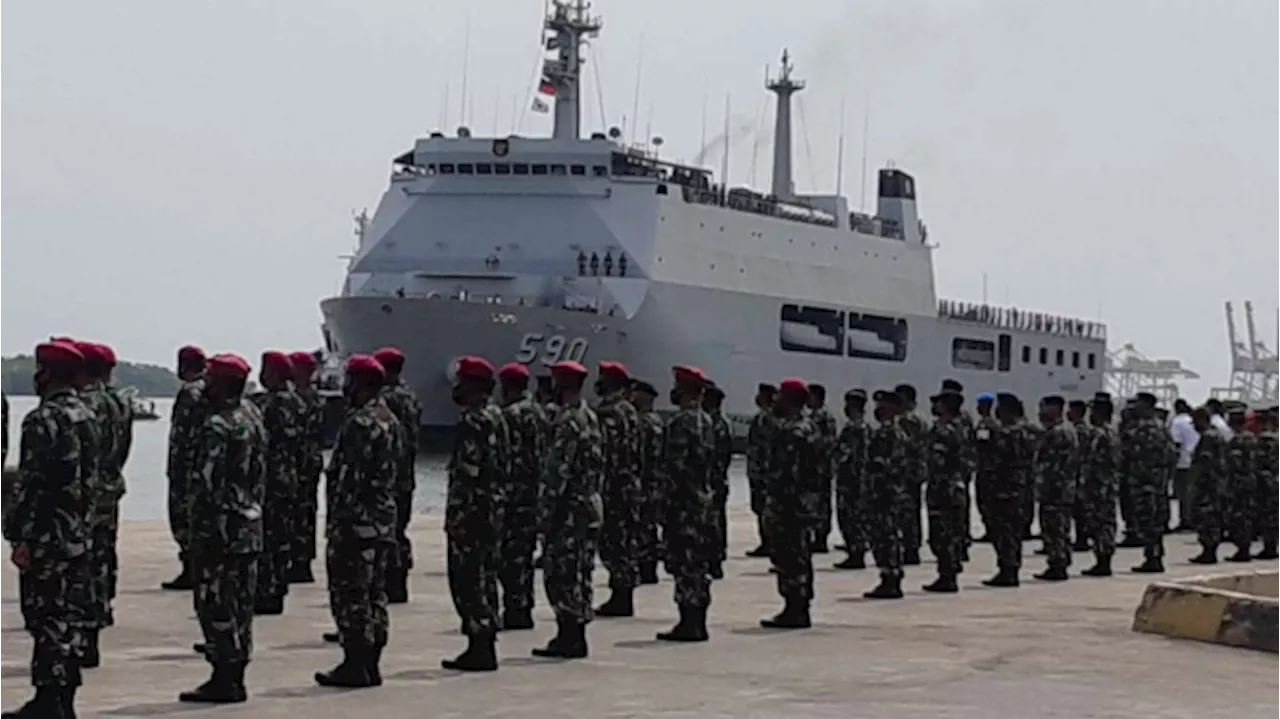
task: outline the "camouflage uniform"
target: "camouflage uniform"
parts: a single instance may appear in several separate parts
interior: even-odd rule
[[[205,408],[201,403],[206,381],[202,378],[183,383],[176,395],[171,413],[166,473],[168,481],[168,519],[172,535],[179,547],[180,557],[185,558],[190,535],[188,522],[190,515],[189,503],[191,476],[190,455],[194,447],[198,430],[203,424]]]
[[[987,537],[991,540],[990,499],[992,483],[995,481],[997,472],[996,437],[1000,430],[1000,423],[992,416],[986,416],[978,419],[973,431],[974,491],[978,511]]]
[[[326,563],[331,610],[343,649],[378,652],[387,642],[389,630],[388,602],[385,587],[387,569],[396,545],[395,533],[397,512],[395,485],[402,455],[402,430],[395,415],[379,396],[348,413],[339,433],[326,475]]]
[[[602,437],[604,476],[602,498],[604,513],[599,542],[600,559],[609,573],[609,586],[615,589],[632,589],[639,583],[639,557],[638,542],[640,531],[642,451],[638,412],[626,397],[625,390],[617,390],[602,399],[596,410]]]
[[[397,465],[396,496],[397,513],[396,532],[396,551],[391,560],[390,568],[397,572],[396,582],[413,567],[412,543],[406,532],[412,515],[413,498],[416,487],[415,467],[417,447],[418,429],[420,425],[421,407],[414,391],[402,379],[382,389],[382,397],[389,408],[395,413],[403,435],[400,443],[401,455]]]
[[[497,632],[498,576],[502,529],[505,525],[503,487],[509,472],[509,442],[506,423],[499,408],[485,404],[463,410],[459,419],[449,466],[449,479],[445,526],[448,549],[447,561],[450,591],[465,634],[469,636],[487,636]]]
[[[715,541],[714,508],[715,495],[713,474],[715,461],[712,455],[714,443],[710,416],[699,408],[681,408],[673,414],[666,425],[662,456],[663,477],[666,483],[663,528],[666,569],[675,579],[674,602],[681,607],[704,608],[710,605],[710,564],[716,551]]]
[[[732,430],[723,412],[718,409],[707,413],[711,421],[712,435],[712,465],[711,476],[713,491],[713,503],[712,507],[715,545],[714,544],[713,564],[718,572],[718,565],[727,558],[728,527],[727,504],[729,492],[729,482],[728,473],[732,458]]]
[[[543,561],[545,592],[559,620],[588,624],[594,617],[591,577],[603,515],[601,495],[604,471],[602,441],[599,418],[584,400],[559,407],[552,429],[543,475],[543,491],[539,503],[539,527],[543,537]]]
[[[1253,525],[1261,535],[1264,546],[1263,553],[1274,553],[1280,529],[1277,525],[1280,514],[1278,499],[1280,495],[1277,479],[1277,465],[1280,449],[1275,431],[1268,429],[1258,433],[1258,450],[1255,455],[1255,477],[1257,482],[1253,507],[1254,516]]]
[[[771,440],[770,434],[774,421],[773,415],[768,410],[759,410],[752,419],[748,429],[746,455],[746,468],[750,494],[750,508],[756,516],[758,533],[762,546],[768,547],[769,541],[766,533],[765,510],[767,499],[767,475],[766,466]]]
[[[780,418],[774,426],[768,490],[770,513],[774,520],[770,535],[773,541],[771,558],[776,569],[779,594],[786,600],[808,606],[814,596],[812,552],[812,543],[820,526],[824,492],[828,498],[825,509],[830,510],[830,455],[823,453],[825,439],[812,416],[797,415],[791,418]]]
[[[299,471],[304,456],[303,429],[300,420],[306,406],[292,387],[292,382],[280,388],[262,393],[253,398],[268,435],[266,496],[263,511],[263,548],[259,560],[257,583],[257,599],[260,604],[270,604],[281,601],[288,591],[287,577],[293,552],[292,543],[295,534],[293,523],[300,492]]]
[[[865,473],[867,460],[867,448],[870,431],[862,417],[856,417],[844,426],[836,440],[833,456],[835,472],[837,522],[850,557],[862,557],[869,548],[867,493]]]
[[[1243,555],[1247,555],[1256,535],[1254,524],[1254,503],[1258,480],[1256,475],[1257,457],[1259,445],[1257,436],[1241,427],[1227,444],[1226,491],[1224,498],[1224,517],[1227,536]]]
[[[1086,415],[1077,421],[1068,420],[1077,437],[1077,465],[1079,472],[1076,478],[1073,503],[1069,520],[1069,524],[1074,527],[1075,546],[1082,547],[1087,541],[1087,532],[1088,521],[1081,487],[1083,479],[1082,474],[1087,458],[1085,454],[1089,448],[1089,434],[1091,429]]]
[[[1195,495],[1197,506],[1197,532],[1199,543],[1209,553],[1215,552],[1222,539],[1224,512],[1224,500],[1226,496],[1228,483],[1227,470],[1227,442],[1218,430],[1210,428],[1201,432],[1193,457],[1193,465],[1195,481]]]
[[[293,560],[301,566],[316,558],[317,520],[319,485],[324,466],[323,452],[324,446],[325,400],[312,386],[298,387],[297,393],[301,401],[299,423],[301,431],[302,457],[298,471],[299,489],[295,516],[294,535],[295,541]]]
[[[1023,515],[1026,503],[1025,497],[1031,490],[1026,469],[1033,462],[1035,443],[1033,432],[1027,423],[1019,419],[1009,423],[1002,423],[991,435],[992,472],[988,489],[989,530],[999,569],[1016,574],[1022,563],[1022,546],[1025,523]]]
[[[662,556],[660,531],[664,502],[664,487],[662,455],[665,427],[660,413],[651,410],[640,415],[642,442],[642,483],[643,491],[639,551],[642,565],[655,566]]]
[[[220,407],[207,405],[191,456],[190,549],[195,582],[194,603],[205,640],[204,652],[213,665],[248,663],[252,654],[252,620],[258,570],[256,561],[264,549],[264,513],[267,479],[267,440],[248,401],[237,398]]]
[[[867,504],[871,519],[869,526],[870,541],[875,563],[882,576],[898,579],[902,577],[903,549],[902,534],[899,523],[903,516],[902,508],[909,500],[907,486],[915,462],[906,455],[911,440],[897,419],[882,422],[870,431],[867,444],[867,462],[865,474],[865,485],[867,492]]]
[[[1129,419],[1121,433],[1119,468],[1120,479],[1128,488],[1131,522],[1126,519],[1126,532],[1135,533],[1143,545],[1145,558],[1158,559],[1164,556],[1163,537],[1167,528],[1169,509],[1166,469],[1168,462],[1168,433],[1155,417]]]
[[[549,428],[543,407],[527,395],[502,409],[510,441],[510,472],[500,479],[505,485],[500,559],[497,568],[502,588],[502,604],[506,612],[525,613],[532,609],[534,602],[534,557],[537,540],[537,509],[542,462],[546,447]]]
[[[910,558],[918,555],[922,539],[922,489],[927,475],[928,447],[928,427],[920,416],[912,412],[899,416],[898,423],[907,434],[907,443],[904,449],[904,495],[898,509],[897,523],[902,537],[903,556]]]
[[[91,493],[89,509],[90,536],[89,553],[90,593],[93,600],[95,628],[100,629],[110,626],[114,623],[109,592],[115,561],[115,541],[118,530],[118,503],[124,487],[117,487],[111,468],[119,433],[116,426],[121,420],[119,408],[102,383],[94,382],[81,388],[78,395],[94,415],[93,475],[89,482]],[[89,643],[91,656],[93,639],[90,634]]]
[[[1116,509],[1118,489],[1117,467],[1119,460],[1119,445],[1115,430],[1110,426],[1087,426],[1080,436],[1081,444],[1085,449],[1082,453],[1079,493],[1076,498],[1077,506],[1081,508],[1083,525],[1078,525],[1077,532],[1092,542],[1092,548],[1097,558],[1109,558],[1114,554],[1116,546]]]
[[[832,502],[834,471],[834,452],[839,426],[834,416],[825,406],[812,410],[809,419],[818,433],[818,450],[820,463],[825,469],[825,489],[819,493],[813,544],[814,548],[826,548],[832,527]]]
[[[11,502],[5,506],[4,537],[13,544],[26,547],[30,564],[21,570],[20,601],[23,618],[34,643],[30,668],[31,683],[37,687],[75,687],[81,685],[81,663],[86,644],[85,631],[94,626],[89,570],[91,491],[85,470],[93,465],[86,461],[84,440],[95,433],[93,412],[72,389],[61,389],[49,393],[22,421],[19,464]]]
[[[1075,430],[1068,421],[1060,421],[1041,432],[1037,446],[1035,464],[1035,485],[1039,504],[1041,533],[1049,567],[1064,569],[1070,566],[1072,558],[1070,528],[1079,474],[1078,441]]]
[[[929,518],[929,547],[937,560],[939,575],[953,576],[961,571],[961,562],[967,535],[967,521],[966,506],[968,463],[964,429],[959,420],[936,421],[930,429],[927,442],[929,448],[925,499]]]

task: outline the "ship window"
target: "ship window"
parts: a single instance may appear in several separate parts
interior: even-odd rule
[[[995,369],[996,363],[996,344],[988,340],[974,339],[957,337],[952,340],[951,363],[954,368],[961,369],[990,371]]]
[[[530,174],[530,169],[528,164],[524,163],[513,163],[513,173],[516,175],[526,175]]]
[[[440,163],[439,168],[441,174],[453,174],[455,170],[455,166],[451,163]]]
[[[906,319],[869,314],[862,314],[850,312],[848,318],[846,346],[848,356],[853,357],[901,362],[906,360],[908,339],[908,328]]]
[[[474,165],[470,163],[460,163],[458,166],[458,174],[467,175],[474,174]]]
[[[586,169],[584,165],[570,165],[570,171],[572,175],[579,176],[584,176],[586,173]]]
[[[1031,347],[1025,344],[1022,348],[1022,363],[1031,363]]]
[[[1008,334],[1000,334],[998,339],[997,369],[1001,372],[1008,372],[1011,370],[1012,358],[1012,337]]]
[[[567,174],[567,169],[565,165],[559,164],[551,164],[550,167],[550,171],[552,175],[562,176]]]
[[[1087,368],[1090,370],[1096,370],[1096,357],[1095,353],[1090,352],[1087,356]]]
[[[543,164],[535,164],[531,166],[533,176],[534,175],[544,175],[548,174],[548,169],[547,165]]]
[[[785,351],[838,356],[843,355],[844,331],[844,312],[823,308],[803,307],[793,304],[786,304],[781,307],[779,334],[780,348]]]
[[[499,175],[511,175],[511,166],[506,163],[498,163],[494,165],[494,174]]]
[[[1039,350],[1039,364],[1044,365],[1048,364],[1048,349],[1042,346]]]
[[[493,172],[493,166],[489,164],[485,163],[481,163],[476,165],[476,175],[491,175]]]
[[[592,167],[593,171],[593,175],[596,177],[608,177],[608,166],[596,165]]]
[[[1065,354],[1064,350],[1058,349],[1055,354],[1055,364],[1058,366],[1063,366],[1065,361]]]
[[[1072,351],[1071,366],[1074,368],[1079,368],[1080,364],[1080,351]]]

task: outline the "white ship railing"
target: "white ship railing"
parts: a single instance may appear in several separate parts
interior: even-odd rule
[[[1016,308],[942,299],[938,301],[938,315],[939,319],[982,325],[999,329],[1014,330],[1090,340],[1106,341],[1106,326],[1102,323],[1064,316]]]

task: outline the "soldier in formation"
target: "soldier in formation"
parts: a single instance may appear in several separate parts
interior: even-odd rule
[[[1024,467],[1030,463],[1034,451],[1033,438],[1022,419],[1021,401],[1011,393],[998,393],[995,399],[995,413],[998,424],[992,431],[989,450],[992,463],[987,489],[988,532],[997,560],[997,573],[982,583],[988,587],[1017,587],[1020,583],[1021,554],[1024,523],[1025,496],[1030,490],[1029,476]]]
[[[168,483],[168,517],[171,533],[179,549],[180,571],[175,578],[161,585],[164,590],[190,590],[194,586],[187,551],[189,540],[189,504],[191,475],[190,454],[194,446],[196,433],[203,423],[202,411],[204,406],[201,397],[205,384],[206,356],[200,348],[189,345],[178,349],[176,372],[181,384],[174,401],[171,413],[166,472]]]
[[[728,535],[728,508],[729,482],[728,473],[732,458],[732,429],[722,410],[725,392],[711,381],[703,391],[703,409],[710,420],[712,432],[712,469],[713,503],[712,507],[715,539],[715,551],[709,568],[712,579],[723,579],[723,563],[727,557]]]
[[[898,525],[901,536],[903,565],[917,565],[921,562],[919,553],[923,535],[921,514],[922,504],[922,489],[927,475],[927,442],[928,428],[924,420],[916,412],[917,392],[911,384],[898,384],[892,392],[896,397],[894,415],[907,437],[907,444],[904,451],[905,493],[898,507]]]
[[[974,426],[972,454],[974,463],[974,499],[985,534],[977,541],[988,542],[992,541],[989,501],[996,463],[995,446],[995,437],[1001,425],[993,414],[995,402],[995,394],[984,392],[978,395],[976,402],[977,419]]]
[[[868,514],[872,519],[869,525],[871,551],[880,576],[879,584],[863,596],[874,599],[897,599],[903,596],[901,586],[904,548],[901,524],[904,518],[903,507],[911,502],[907,485],[912,479],[917,462],[907,456],[912,441],[899,418],[904,410],[904,400],[896,391],[878,390],[871,396],[875,405],[873,412],[877,425],[868,435],[864,486],[866,491]]]
[[[1035,485],[1039,508],[1039,520],[1047,558],[1047,567],[1035,578],[1050,581],[1064,581],[1069,578],[1067,570],[1071,563],[1070,528],[1078,478],[1078,440],[1074,428],[1063,416],[1065,401],[1061,396],[1050,395],[1040,401],[1039,412],[1042,430],[1039,434],[1035,458]]]
[[[1227,471],[1227,441],[1211,421],[1211,415],[1208,409],[1201,407],[1193,411],[1192,417],[1195,428],[1200,435],[1195,447],[1192,464],[1195,481],[1194,495],[1197,503],[1196,514],[1196,533],[1202,552],[1189,561],[1198,564],[1217,564],[1217,549],[1222,540],[1223,528],[1224,501],[1228,482]]]
[[[1116,545],[1116,512],[1118,488],[1117,471],[1119,448],[1115,431],[1112,425],[1113,407],[1109,394],[1099,393],[1089,407],[1089,423],[1080,435],[1081,459],[1080,481],[1077,498],[1079,522],[1076,532],[1083,534],[1094,554],[1095,564],[1081,573],[1086,576],[1103,577],[1112,576],[1112,559]]]
[[[1154,415],[1156,399],[1151,393],[1138,393],[1127,412],[1128,418],[1121,424],[1119,469],[1124,487],[1128,488],[1130,516],[1126,521],[1126,532],[1140,540],[1145,562],[1134,570],[1143,573],[1163,573],[1164,538],[1167,527],[1169,510],[1165,470],[1168,463],[1169,435]]]
[[[296,507],[300,493],[299,470],[303,460],[303,430],[299,419],[305,414],[305,406],[293,387],[294,369],[287,353],[270,349],[262,354],[259,378],[263,391],[252,398],[267,433],[267,479],[263,521],[264,545],[259,561],[255,614],[278,615],[284,611],[284,601],[288,591],[288,575],[294,552]]]
[[[818,433],[818,450],[820,463],[827,468],[825,474],[825,489],[819,492],[816,520],[814,524],[814,537],[811,544],[811,550],[815,553],[827,553],[829,549],[828,544],[832,521],[832,501],[834,470],[834,459],[833,454],[838,433],[838,422],[826,406],[826,390],[823,385],[816,383],[807,384],[809,396],[806,404],[811,422]]]
[[[836,493],[836,508],[837,522],[848,556],[834,567],[841,569],[865,569],[865,553],[870,546],[868,527],[871,517],[867,511],[868,493],[865,477],[868,441],[870,431],[865,421],[866,392],[860,389],[852,389],[846,392],[844,399],[844,411],[847,422],[838,435],[833,453]]]
[[[934,582],[923,587],[926,591],[942,593],[958,592],[957,577],[961,570],[969,523],[967,499],[969,469],[966,430],[959,420],[963,398],[957,391],[945,391],[931,398],[935,421],[929,432],[925,498],[929,521],[929,546],[937,561],[938,575]]]
[[[1258,484],[1256,475],[1258,444],[1257,436],[1247,427],[1244,407],[1232,407],[1228,413],[1228,425],[1233,434],[1227,444],[1226,469],[1226,483],[1223,501],[1227,539],[1237,548],[1235,553],[1225,559],[1232,562],[1247,562],[1252,560],[1251,546],[1256,536],[1253,507]]]
[[[659,581],[657,571],[662,552],[661,525],[664,486],[662,456],[663,441],[665,430],[663,419],[653,406],[658,392],[652,384],[637,380],[633,385],[631,397],[637,411],[640,424],[641,442],[641,526],[637,549],[640,559],[640,583],[645,584],[655,584]]]
[[[408,577],[413,565],[412,543],[406,531],[412,515],[413,496],[416,486],[415,469],[417,442],[417,429],[420,424],[421,407],[414,392],[402,378],[401,374],[405,363],[405,355],[396,347],[384,347],[377,350],[373,356],[388,374],[382,392],[384,401],[396,416],[402,435],[400,443],[401,453],[396,465],[396,480],[395,484],[397,513],[396,528],[396,550],[390,561],[387,586],[388,602],[395,604],[408,602]]]
[[[1083,453],[1087,448],[1087,434],[1089,430],[1088,413],[1088,403],[1080,399],[1072,399],[1067,404],[1066,421],[1076,433],[1078,445],[1078,459],[1077,466],[1079,471],[1083,471]],[[1085,508],[1080,489],[1082,478],[1078,473],[1075,483],[1074,498],[1070,520],[1074,539],[1071,546],[1073,552],[1083,552],[1090,550],[1086,529],[1087,521],[1084,515]]]
[[[625,366],[616,362],[602,361],[598,367],[596,393],[599,400],[595,409],[601,431],[604,474],[601,496],[604,513],[599,546],[600,557],[609,575],[610,598],[595,611],[599,617],[629,617],[634,615],[633,593],[640,580],[638,541],[640,536],[642,476],[642,454],[639,415],[630,400],[631,379]]]
[[[314,583],[312,564],[316,556],[317,521],[319,484],[323,469],[325,404],[314,383],[317,361],[312,352],[294,351],[289,356],[294,372],[295,389],[300,401],[301,458],[298,470],[298,490],[294,530],[293,554],[287,580],[291,583]]]
[[[824,454],[824,437],[815,420],[817,410],[805,413],[806,403],[812,408],[813,389],[800,379],[790,378],[781,381],[774,407],[773,443],[767,460],[769,511],[772,521],[770,532],[773,564],[776,570],[778,591],[784,602],[784,609],[776,616],[760,621],[765,628],[799,629],[811,626],[810,605],[814,597],[813,564],[813,542],[819,537],[824,495],[831,496],[829,454]]]
[[[533,629],[534,581],[534,558],[537,540],[537,506],[543,459],[546,449],[549,426],[544,408],[528,390],[530,374],[526,366],[519,363],[510,363],[499,369],[500,401],[510,443],[509,451],[510,471],[500,480],[504,485],[500,493],[503,499],[501,537],[498,569],[502,595],[502,630]]]
[[[747,434],[746,455],[746,469],[748,482],[750,507],[756,518],[758,545],[747,553],[748,557],[769,557],[769,542],[766,534],[765,507],[767,501],[766,472],[765,467],[770,444],[772,440],[770,433],[773,421],[772,408],[778,388],[771,384],[763,383],[758,386],[755,401],[757,410],[750,423]]]
[[[1280,532],[1278,525],[1280,518],[1280,509],[1277,505],[1280,491],[1277,480],[1277,463],[1280,458],[1280,443],[1278,439],[1278,420],[1280,416],[1280,408],[1271,407],[1262,414],[1256,457],[1255,475],[1257,483],[1255,500],[1253,506],[1255,527],[1261,535],[1262,548],[1254,558],[1268,560],[1277,558],[1277,536]]]

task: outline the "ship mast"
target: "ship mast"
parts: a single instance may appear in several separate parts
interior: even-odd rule
[[[773,169],[771,194],[780,199],[793,199],[792,168],[791,98],[794,93],[805,88],[804,80],[793,79],[791,75],[793,68],[790,62],[788,51],[784,49],[778,76],[770,81],[766,76],[766,88],[777,95],[775,119]]]
[[[545,39],[545,49],[557,53],[543,61],[543,77],[555,87],[555,102],[553,139],[580,139],[580,103],[583,60],[581,50],[586,39],[597,36],[602,26],[600,18],[587,15],[591,5],[583,0],[571,3],[564,0],[553,0],[544,27],[549,34]]]

